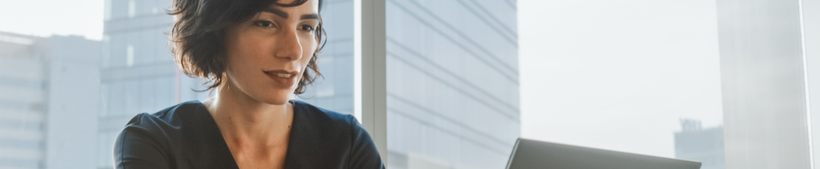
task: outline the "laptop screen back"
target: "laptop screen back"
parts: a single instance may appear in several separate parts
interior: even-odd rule
[[[507,169],[700,169],[701,163],[697,162],[628,153],[576,146],[531,140],[527,139],[518,139],[507,165]]]

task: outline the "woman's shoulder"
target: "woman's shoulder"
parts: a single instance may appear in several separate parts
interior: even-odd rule
[[[172,129],[180,127],[180,125],[185,124],[183,121],[187,121],[200,118],[196,116],[202,114],[202,111],[206,111],[205,107],[198,101],[194,100],[181,103],[174,105],[153,113],[140,113],[134,116],[125,126],[126,128],[131,127],[137,127],[142,128],[149,129],[157,127],[163,128],[164,127],[172,127]]]
[[[114,149],[114,158],[116,166],[131,166],[131,168],[212,168],[233,168],[233,163],[229,157],[230,153],[223,141],[217,127],[208,113],[206,108],[198,101],[188,101],[164,109],[154,113],[141,113],[134,116],[124,127],[120,132],[115,142]],[[193,163],[186,162],[191,160],[199,162]],[[205,149],[200,147],[210,147]]]
[[[122,129],[119,137],[128,139],[137,138],[144,138],[154,140],[178,140],[173,137],[179,137],[182,133],[191,132],[186,130],[206,127],[206,120],[210,120],[210,116],[207,116],[207,111],[204,106],[198,101],[189,101],[174,105],[153,113],[140,113],[134,116]],[[160,141],[160,143],[168,143],[170,142]]]

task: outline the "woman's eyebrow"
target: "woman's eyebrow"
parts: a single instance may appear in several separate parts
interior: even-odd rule
[[[318,14],[304,14],[306,15],[302,15],[300,18],[300,20],[313,19],[317,19],[319,18]]]
[[[277,8],[272,7],[268,7],[263,10],[263,12],[266,12],[274,14],[279,16],[285,19],[289,18],[288,17],[288,14],[285,12]]]

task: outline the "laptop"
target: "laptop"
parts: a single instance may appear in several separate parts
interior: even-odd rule
[[[525,139],[519,138],[514,147],[506,167],[506,169],[699,169],[702,163],[698,162],[667,158],[613,151],[569,145]]]

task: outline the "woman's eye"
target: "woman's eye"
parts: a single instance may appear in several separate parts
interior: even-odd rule
[[[273,26],[273,23],[269,21],[257,21],[253,23],[256,24],[254,25],[261,27],[265,27],[265,28]]]
[[[313,31],[314,29],[314,27],[310,25],[302,25],[302,28],[301,29],[305,31]]]

